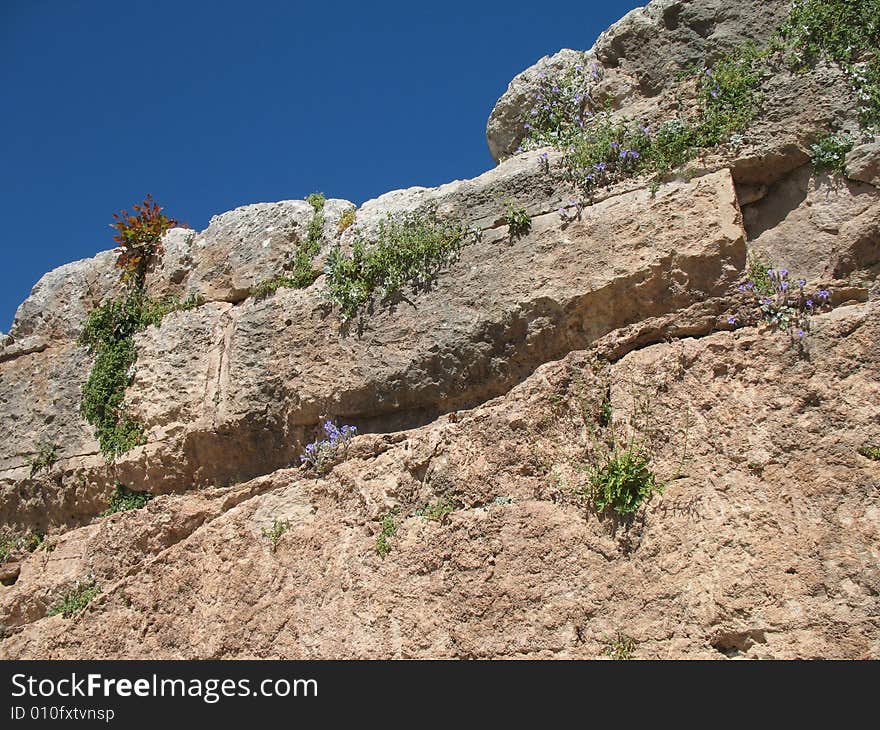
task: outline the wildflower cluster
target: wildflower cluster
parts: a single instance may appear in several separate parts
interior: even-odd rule
[[[524,135],[519,152],[550,146],[562,147],[578,136],[593,113],[594,102],[590,94],[591,87],[602,80],[602,67],[592,63],[587,69],[584,53],[581,61],[569,67],[560,76],[548,76],[545,71],[540,74],[536,90],[531,99],[532,106],[527,112],[523,127]]]
[[[790,280],[788,270],[768,268],[766,272],[766,283],[762,285],[749,281],[739,286],[739,291],[751,294],[762,319],[773,328],[787,331],[798,338],[803,338],[810,329],[810,317],[814,314],[831,308],[831,291],[823,288],[813,292],[808,292],[805,279]],[[737,324],[734,317],[727,320],[731,324]]]
[[[511,202],[507,202],[504,218],[509,230],[509,238],[512,240],[524,236],[530,231],[532,223],[531,216],[522,208],[517,206]]]
[[[350,441],[357,432],[356,426],[344,425],[339,429],[333,422],[328,420],[324,423],[323,427],[326,438],[318,439],[306,445],[304,452],[300,457],[301,463],[322,474],[327,472],[340,455],[344,455]]]

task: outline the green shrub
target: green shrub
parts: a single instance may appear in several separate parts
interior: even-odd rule
[[[852,140],[842,135],[822,134],[810,148],[810,155],[813,166],[816,171],[828,171],[842,173],[845,167],[846,156],[853,146]]]
[[[325,297],[340,307],[343,321],[348,321],[378,296],[383,302],[400,294],[405,286],[410,286],[415,292],[426,288],[444,266],[449,266],[459,258],[462,247],[478,239],[480,235],[459,221],[440,220],[433,208],[425,212],[410,212],[388,217],[379,223],[376,241],[367,241],[360,234],[356,235],[350,255],[344,254],[338,245],[328,254]]]
[[[119,512],[140,509],[144,507],[153,496],[151,493],[131,490],[121,484],[117,483],[115,491],[110,498],[108,508],[100,516],[106,516]]]
[[[379,556],[383,558],[390,552],[391,548],[388,540],[396,534],[398,528],[395,519],[396,512],[392,510],[381,519],[380,526],[380,531],[377,537],[376,544],[376,551]]]
[[[643,450],[631,444],[625,447],[616,446],[613,450],[606,454],[599,465],[591,468],[589,473],[590,495],[597,513],[613,512],[622,516],[632,514],[655,493],[662,493],[663,485],[658,482],[650,466],[650,460]]]
[[[509,237],[513,239],[527,235],[531,228],[532,222],[531,216],[522,208],[515,205],[511,202],[508,202],[506,208],[504,219],[509,228]]]
[[[42,471],[49,472],[58,459],[58,445],[46,442],[37,443],[37,452],[26,455],[26,460],[30,467],[30,475],[32,478]]]
[[[81,612],[101,591],[93,576],[78,581],[72,589],[65,593],[57,603],[49,610],[48,615],[52,616],[60,614],[65,618],[70,618]]]

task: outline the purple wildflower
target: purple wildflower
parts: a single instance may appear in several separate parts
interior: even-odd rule
[[[731,316],[727,318],[727,323],[730,325],[734,325],[738,322],[737,321],[735,316]]]

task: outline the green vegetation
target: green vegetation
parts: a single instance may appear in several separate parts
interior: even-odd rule
[[[154,496],[148,492],[143,492],[132,490],[117,482],[115,493],[110,497],[108,509],[101,513],[101,516],[106,516],[119,512],[140,509]]]
[[[273,553],[275,552],[282,535],[291,529],[291,523],[287,520],[278,520],[276,517],[271,528],[263,528],[261,533],[263,538],[267,539],[271,545]]]
[[[637,175],[650,175],[652,196],[663,177],[705,151],[725,144],[737,149],[745,143],[743,135],[761,111],[763,101],[762,84],[782,64],[797,72],[810,69],[821,59],[843,67],[858,105],[861,124],[870,133],[880,128],[880,0],[794,0],[789,16],[764,48],[749,43],[723,54],[711,68],[690,68],[682,73],[682,90],[687,97],[690,88],[694,103],[682,105],[681,117],[666,120],[652,129],[631,119],[612,119],[595,93],[603,73],[599,67],[586,68],[586,59],[558,75],[541,78],[527,114],[521,151],[552,145],[565,152],[561,162],[561,177],[583,196],[572,204],[579,209],[593,201],[596,190]],[[840,136],[824,134],[813,147],[813,159],[818,169],[841,170],[850,141]],[[564,221],[571,217],[565,208],[560,211]],[[547,157],[542,155],[542,164],[548,169]]]
[[[504,219],[509,229],[509,236],[511,240],[524,236],[530,231],[532,223],[532,219],[524,209],[515,205],[513,202],[507,202]]]
[[[388,542],[396,533],[398,528],[395,519],[396,512],[393,510],[381,518],[380,527],[380,531],[377,537],[376,544],[376,551],[379,556],[383,558],[390,552],[391,548]]]
[[[37,449],[35,453],[27,455],[26,460],[30,467],[30,477],[34,477],[41,471],[49,472],[58,459],[58,445],[46,442],[37,443]]]
[[[172,300],[154,301],[145,293],[145,278],[148,267],[161,248],[161,236],[178,222],[161,213],[161,209],[148,195],[143,204],[133,206],[135,213],[113,214],[116,221],[112,226],[120,232],[113,238],[120,244],[121,250],[116,265],[123,269],[122,279],[126,286],[125,298],[111,301],[91,311],[79,341],[96,357],[88,379],[83,388],[80,412],[93,427],[102,452],[109,462],[144,441],[144,427],[124,412],[123,405],[125,390],[132,380],[134,364],[137,356],[133,335],[152,324],[158,325],[165,314],[175,308],[191,308],[199,300],[193,295],[179,305]]]
[[[846,156],[853,146],[853,141],[845,136],[830,134],[821,134],[810,148],[810,155],[814,170],[819,171],[825,170],[840,173],[844,172]]]
[[[591,468],[589,472],[590,496],[598,514],[612,512],[622,516],[632,514],[655,493],[662,493],[663,485],[658,482],[650,466],[650,461],[644,450],[630,443],[625,447],[616,446],[605,456],[599,465]]]
[[[323,211],[326,200],[322,193],[312,193],[305,199],[313,207],[313,214],[308,226],[305,240],[300,242],[296,250],[292,265],[287,273],[276,275],[253,286],[250,291],[251,295],[258,299],[262,299],[272,295],[280,288],[288,288],[299,289],[306,288],[314,282],[316,275],[312,268],[312,261],[320,250],[321,240],[323,235],[324,215]]]
[[[34,531],[30,531],[17,535],[7,531],[0,538],[0,562],[3,562],[18,554],[29,553],[33,552],[39,548],[45,539],[44,535]]]
[[[635,640],[618,631],[615,639],[609,643],[604,652],[607,657],[614,660],[629,660],[633,659],[636,644]]]
[[[880,445],[870,445],[866,444],[858,451],[861,455],[869,459],[876,461],[880,461]]]
[[[441,521],[455,510],[455,505],[452,499],[445,495],[438,498],[433,504],[429,503],[415,514],[418,516],[434,521]]]
[[[788,67],[797,70],[807,70],[821,60],[833,61],[846,71],[852,92],[857,101],[861,124],[864,129],[876,131],[880,126],[880,0],[795,0],[789,15],[778,33]]]
[[[767,296],[772,295],[775,291],[770,273],[773,270],[770,265],[761,254],[754,252],[749,252],[747,256],[747,280],[753,284],[753,290],[758,294]]]
[[[478,239],[479,235],[461,222],[437,218],[435,208],[424,211],[406,212],[380,221],[375,241],[367,241],[357,232],[351,254],[346,256],[338,245],[329,254],[326,267],[327,281],[325,294],[330,301],[340,307],[343,321],[347,322],[378,296],[384,302],[401,294],[404,287],[408,285],[416,292],[427,288],[442,268],[451,265],[459,258],[462,247]]]
[[[78,581],[74,587],[62,596],[60,600],[50,610],[48,615],[52,616],[60,614],[65,618],[70,618],[79,613],[102,591],[92,576],[85,579]]]
[[[337,231],[340,235],[355,223],[357,209],[353,207],[345,210],[341,215],[337,225]]]

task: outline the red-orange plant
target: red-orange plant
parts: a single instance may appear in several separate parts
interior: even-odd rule
[[[116,265],[123,269],[123,280],[129,281],[133,276],[141,283],[148,263],[161,249],[161,239],[166,230],[182,225],[162,213],[162,208],[153,199],[148,193],[143,203],[133,205],[133,214],[124,210],[113,215],[115,222],[110,225],[118,231],[113,240],[120,244]]]

